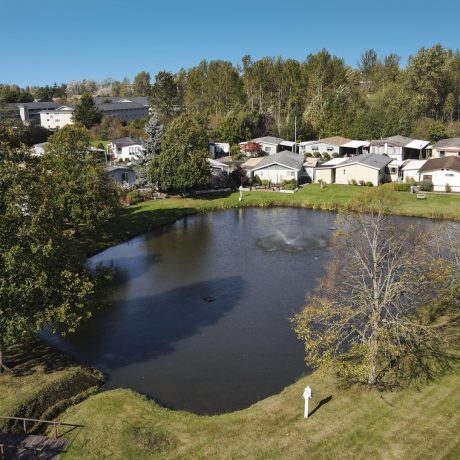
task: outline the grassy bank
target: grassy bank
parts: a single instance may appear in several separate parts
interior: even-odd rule
[[[82,367],[68,356],[59,352],[42,341],[38,339],[25,344],[19,344],[7,348],[7,364],[11,372],[0,374],[0,415],[50,419],[69,405],[79,401],[90,394],[96,391],[102,382],[102,374]],[[4,422],[0,420],[0,426],[4,426]]]
[[[170,198],[163,200],[149,201],[121,209],[117,215],[108,223],[104,229],[96,234],[89,235],[82,243],[83,248],[88,254],[92,254],[103,249],[124,241],[153,229],[175,221],[179,218],[199,212],[232,208],[240,206],[247,207],[266,207],[275,206],[298,207],[309,209],[336,211],[369,189],[361,187],[342,185],[330,185],[322,190],[318,184],[312,184],[300,190],[294,194],[258,191],[244,192],[242,204],[238,201],[239,193],[231,193],[224,196],[210,196],[199,198]],[[398,204],[394,210],[394,214],[400,215],[433,218],[460,220],[460,195],[452,194],[428,194],[427,200],[417,200],[415,195],[404,192],[394,192]]]
[[[166,458],[177,459],[213,458],[217,459],[254,458],[265,459],[336,458],[359,459],[452,459],[460,457],[460,440],[458,430],[460,423],[460,397],[458,393],[458,376],[447,376],[437,383],[422,387],[420,391],[414,389],[397,392],[381,393],[363,388],[338,389],[330,377],[314,374],[298,381],[279,394],[264,400],[245,410],[219,416],[205,417],[165,409],[129,390],[117,390],[101,393],[68,410],[61,419],[86,425],[74,438],[65,459],[95,458],[134,459]],[[313,397],[309,409],[314,412],[308,420],[303,420],[303,401],[301,396],[306,385],[313,386]]]

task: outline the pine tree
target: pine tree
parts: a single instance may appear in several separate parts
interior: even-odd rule
[[[142,185],[149,183],[149,171],[152,160],[155,155],[159,154],[160,151],[161,141],[164,129],[156,114],[154,113],[145,126],[144,130],[147,135],[147,139],[144,145],[144,149],[137,155],[137,159],[134,165],[138,181]]]

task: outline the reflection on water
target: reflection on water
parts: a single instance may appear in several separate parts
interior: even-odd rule
[[[86,364],[100,368],[106,374],[107,388],[128,387],[150,396],[170,407],[200,413],[218,413],[242,408],[279,391],[306,371],[303,347],[293,333],[289,318],[304,305],[306,292],[313,289],[328,257],[327,245],[335,222],[335,214],[298,209],[241,209],[192,216],[99,254],[91,259],[92,264],[112,265],[117,272],[112,306],[98,312],[75,333],[64,338],[46,335],[46,339]]]

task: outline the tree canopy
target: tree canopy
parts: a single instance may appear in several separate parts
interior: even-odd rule
[[[90,93],[84,93],[76,106],[72,115],[74,122],[80,123],[87,128],[90,128],[101,121],[102,117],[102,113],[96,106],[92,97]]]

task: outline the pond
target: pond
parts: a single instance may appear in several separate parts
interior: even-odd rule
[[[239,209],[195,215],[107,250],[90,259],[91,264],[112,265],[116,271],[112,305],[99,311],[75,333],[64,338],[53,336],[44,337],[52,344],[76,357],[80,362],[101,369],[106,375],[106,388],[131,388],[153,398],[168,407],[203,414],[215,414],[244,408],[281,390],[307,371],[302,343],[296,339],[289,319],[304,306],[306,293],[314,288],[323,271],[328,258],[328,242],[333,232],[336,214],[299,209],[272,208],[268,209]]]

